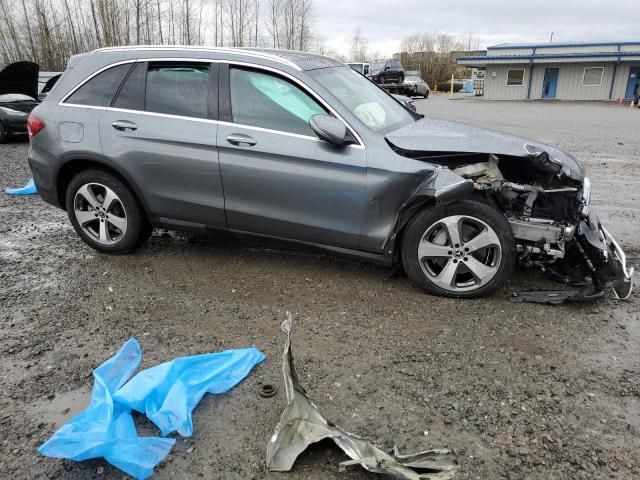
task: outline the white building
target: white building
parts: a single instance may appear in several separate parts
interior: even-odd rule
[[[632,99],[635,90],[640,83],[640,41],[634,42],[564,43],[528,44],[504,44],[488,47],[486,55],[461,57],[456,60],[460,65],[486,69],[484,84],[484,98],[491,100],[525,100],[532,99],[581,100],[605,100]]]

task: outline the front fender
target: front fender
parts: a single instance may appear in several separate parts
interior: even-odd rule
[[[383,251],[387,254],[394,254],[398,234],[405,226],[415,213],[428,204],[439,205],[449,203],[473,193],[474,187],[472,180],[463,178],[447,168],[438,168],[431,173],[406,200],[397,212],[391,229],[383,245]]]

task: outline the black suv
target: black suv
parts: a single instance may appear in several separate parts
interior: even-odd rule
[[[379,84],[398,83],[404,83],[405,71],[399,60],[390,59],[388,60],[378,60],[371,63],[371,77],[374,82]]]

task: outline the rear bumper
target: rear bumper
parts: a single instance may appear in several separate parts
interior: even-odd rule
[[[59,199],[54,175],[49,164],[37,161],[33,156],[29,155],[28,161],[36,187],[40,196],[44,201],[53,205],[59,208],[62,208]]]

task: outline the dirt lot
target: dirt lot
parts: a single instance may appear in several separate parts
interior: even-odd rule
[[[91,371],[133,335],[143,343],[144,367],[178,356],[256,344],[268,357],[246,380],[227,395],[206,397],[194,414],[195,435],[179,441],[154,476],[159,479],[221,478],[288,479],[375,478],[355,467],[339,475],[336,463],[345,457],[329,443],[309,449],[290,473],[271,474],[264,469],[265,447],[284,407],[284,391],[269,400],[257,395],[261,382],[280,383],[283,337],[278,327],[288,309],[297,315],[294,344],[298,368],[308,392],[326,416],[345,429],[369,437],[386,448],[396,443],[402,452],[448,446],[457,449],[461,466],[458,479],[549,479],[640,478],[640,296],[623,303],[607,300],[594,304],[551,306],[510,304],[512,290],[550,287],[538,273],[519,272],[508,287],[485,300],[459,301],[427,296],[411,287],[403,274],[390,275],[385,268],[300,246],[219,234],[211,237],[155,232],[148,244],[131,257],[98,255],[78,240],[64,213],[33,198],[11,198],[1,193],[0,204],[0,478],[122,478],[124,474],[100,460],[77,463],[40,457],[35,450],[56,428],[86,404],[92,383]],[[416,101],[421,112],[532,136],[573,151],[587,164],[595,192],[595,204],[636,264],[640,250],[640,111],[614,105],[491,103],[437,98]],[[29,176],[24,142],[0,146],[0,186],[22,184]],[[141,429],[149,434],[155,431],[144,422]]]

